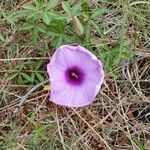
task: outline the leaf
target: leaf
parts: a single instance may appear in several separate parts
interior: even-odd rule
[[[38,61],[38,63],[36,65],[35,71],[38,71],[36,70],[40,69],[41,66],[42,68],[43,62],[44,61]]]
[[[36,84],[34,85],[39,84],[39,80],[35,79],[34,80],[34,84]]]
[[[32,82],[32,77],[31,77],[25,73],[20,73],[24,79],[25,79],[29,82]]]
[[[48,136],[46,130],[46,126],[44,125],[40,125],[42,126],[36,127],[36,130],[34,130],[33,138],[32,139],[34,144],[38,143],[38,141],[42,139],[45,140],[49,140],[47,136]]]
[[[7,80],[9,80],[9,81],[15,78],[18,74],[18,73],[14,74],[13,74],[8,77]]]
[[[20,84],[24,84],[24,82],[22,78],[21,74],[19,74],[18,79],[18,83]]]
[[[145,144],[141,141],[137,139],[135,139],[135,142],[139,148],[139,150],[147,150],[146,144]]]
[[[39,24],[37,27],[38,31],[45,34],[46,33],[47,33],[46,25],[44,24]]]
[[[60,14],[53,12],[47,12],[50,18],[57,19],[57,16]]]
[[[125,48],[122,50],[122,58],[124,59],[128,59],[128,60],[133,58],[134,56],[133,51]]]
[[[27,19],[28,18],[29,19],[33,18],[33,20],[36,20],[39,16],[39,12],[31,12],[33,11],[29,12],[26,14]]]
[[[55,36],[51,42],[53,47],[57,48],[61,46],[62,44],[62,36],[57,36],[56,38]]]
[[[57,19],[62,20],[67,20],[71,18],[66,14],[62,14],[58,13],[59,14],[55,13],[57,15]]]
[[[31,32],[32,36],[32,41],[35,45],[37,43],[38,35],[38,30],[36,26],[35,28],[33,28]]]
[[[5,18],[6,18],[6,14],[5,9],[4,11],[1,7],[1,10],[0,13],[1,11],[0,15],[0,19]]]
[[[42,7],[42,1],[39,0],[35,0],[34,2],[36,6],[36,7],[39,11]]]
[[[18,17],[19,17],[17,13],[15,12],[11,12],[8,14],[7,15],[5,18],[6,21],[11,24],[15,25],[15,21],[16,23],[18,21]]]
[[[35,77],[35,73],[32,72],[31,74],[32,84],[34,81]]]
[[[53,19],[57,19],[57,14],[53,12],[44,12],[43,17],[42,15],[42,20],[43,20],[45,24],[49,25],[52,20]]]
[[[65,28],[64,26],[64,22],[60,20],[54,20],[52,23],[53,28],[60,34],[62,34],[64,32]]]
[[[63,1],[62,4],[63,9],[69,14],[71,14],[71,9],[69,3],[67,1]]]
[[[90,9],[89,10],[89,6],[87,2],[85,1],[87,0],[84,0],[83,4],[82,2],[82,11],[88,13]]]
[[[37,72],[35,74],[38,80],[42,82],[43,80],[44,82],[44,79],[42,75]]]
[[[86,25],[85,26],[85,31],[84,29],[85,33],[84,31],[85,35],[85,40],[87,44],[87,47],[90,42],[91,36],[91,21],[87,21]]]
[[[47,36],[60,36],[60,34],[56,31],[54,30],[56,29],[49,28],[49,30],[47,32]]]
[[[62,36],[60,36],[57,41],[56,48],[60,47],[62,44]]]
[[[36,119],[35,113],[31,113],[31,116],[26,118],[28,119],[27,120],[36,127],[35,119]]]
[[[63,35],[63,44],[69,43],[71,41],[72,37],[68,35]]]
[[[50,0],[47,4],[46,10],[54,9],[57,5],[58,4],[58,0]]]
[[[92,20],[92,24],[95,28],[99,35],[103,38],[105,38],[104,32],[103,31],[100,25],[97,23],[93,21]]]
[[[91,18],[95,18],[99,16],[100,16],[108,10],[105,8],[98,8],[94,10],[93,11],[91,17]]]
[[[79,11],[81,8],[81,4],[83,3],[79,2],[71,8],[73,9],[71,10],[74,15],[75,15],[75,13]]]
[[[22,6],[24,9],[30,10],[34,11],[32,10],[36,11],[38,9],[32,5],[34,4],[26,4]]]
[[[0,31],[0,40],[4,42],[5,42],[5,39],[2,33]]]
[[[24,23],[21,28],[23,30],[29,30],[35,27],[35,25],[33,24],[28,23]]]
[[[51,21],[51,18],[47,12],[44,12],[43,17],[42,15],[42,20],[43,20],[45,24],[49,25]]]
[[[53,20],[50,25],[48,31],[49,33],[54,35],[55,36],[60,36],[64,31],[64,25],[63,21],[59,20]]]

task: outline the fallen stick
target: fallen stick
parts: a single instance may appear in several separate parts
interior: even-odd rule
[[[19,103],[19,104],[16,105],[16,110],[15,108],[14,113],[17,113],[21,107],[23,104],[24,106],[24,104],[27,100],[27,99],[31,94],[31,93],[37,89],[42,86],[49,81],[47,80],[45,81],[44,81],[36,85],[32,88],[22,97],[21,98],[21,99]]]

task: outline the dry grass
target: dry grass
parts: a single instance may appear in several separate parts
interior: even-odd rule
[[[49,93],[43,89],[43,85],[47,85],[47,83],[37,87],[26,98],[26,100],[16,112],[16,109],[21,100],[35,85],[24,85],[18,84],[16,80],[8,81],[8,74],[18,69],[16,67],[29,61],[36,62],[41,60],[46,64],[49,57],[53,52],[49,53],[48,40],[46,39],[41,39],[37,44],[33,46],[29,39],[29,35],[19,31],[10,26],[0,23],[0,27],[1,31],[6,32],[9,36],[8,40],[0,46],[0,99],[0,149],[15,150],[81,150],[150,150],[150,66],[149,35],[149,26],[140,19],[144,16],[146,18],[147,14],[143,15],[139,14],[134,14],[137,10],[137,4],[143,1],[131,2],[131,6],[136,5],[135,12],[132,10],[128,21],[126,25],[126,39],[129,40],[132,46],[135,56],[133,60],[122,63],[117,69],[117,77],[106,75],[105,82],[101,90],[97,96],[94,103],[87,107],[74,109],[57,106],[48,101]],[[118,21],[119,19],[116,14],[110,14],[103,17],[106,30],[108,44],[115,45],[118,38],[117,31],[119,27],[116,24],[116,28],[109,27],[108,22]],[[41,48],[45,50],[44,56],[41,57],[38,53]],[[39,70],[44,74],[47,74],[43,65],[43,69]],[[92,7],[99,5],[95,0]],[[103,3],[103,5],[114,5],[109,2],[107,3]],[[32,69],[27,69],[26,72],[32,72]],[[149,6],[149,2],[145,0],[145,4]]]

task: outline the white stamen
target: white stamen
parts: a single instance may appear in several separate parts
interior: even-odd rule
[[[72,72],[71,75],[73,77],[78,78],[78,75],[74,72]]]

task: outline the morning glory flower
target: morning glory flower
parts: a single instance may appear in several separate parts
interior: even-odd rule
[[[49,64],[47,66],[47,70],[50,78],[51,88],[50,97],[50,101],[54,102],[56,104],[71,107],[80,107],[91,104],[92,103],[98,92],[103,82],[104,78],[104,74],[103,67],[101,61],[97,59],[95,55],[94,55],[89,51],[83,47],[79,45],[75,46],[68,45],[64,45],[64,46],[59,47],[55,52],[52,57]]]

